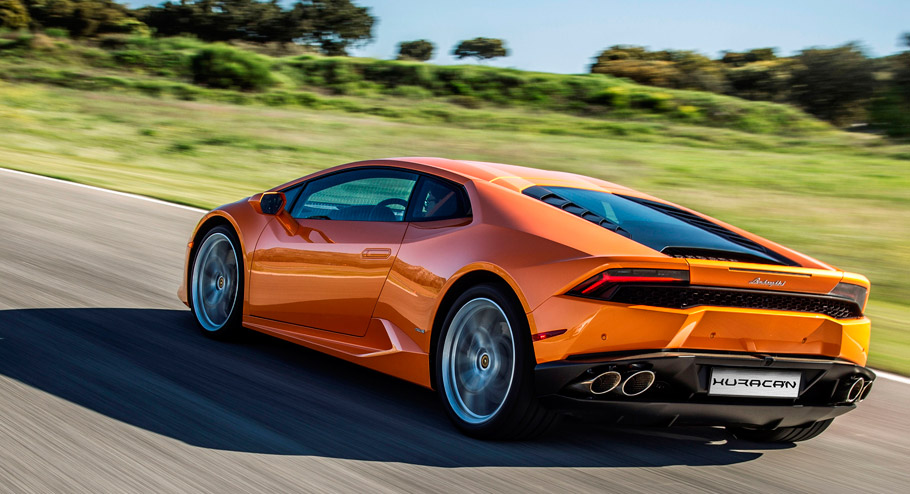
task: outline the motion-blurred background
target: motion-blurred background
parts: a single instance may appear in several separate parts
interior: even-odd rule
[[[424,155],[492,161],[582,173],[621,183],[705,212],[843,268],[867,275],[874,282],[869,312],[873,320],[872,367],[910,373],[910,80],[910,35],[892,26],[910,12],[905,2],[800,2],[757,2],[750,7],[722,2],[458,2],[189,0],[159,4],[105,0],[0,0],[0,166],[209,208],[328,166],[366,158]]]

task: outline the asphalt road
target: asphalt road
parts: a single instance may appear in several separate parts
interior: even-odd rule
[[[717,428],[624,429],[569,422],[539,441],[516,443],[479,442],[462,436],[450,426],[432,392],[278,340],[254,335],[242,344],[213,342],[198,334],[189,311],[175,298],[186,240],[199,215],[198,211],[0,170],[0,492],[520,492],[907,492],[910,475],[910,384],[880,378],[870,398],[815,440],[771,447],[734,440]]]

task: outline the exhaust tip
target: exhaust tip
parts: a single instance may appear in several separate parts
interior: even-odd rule
[[[601,374],[592,380],[590,386],[590,393],[597,395],[604,394],[609,392],[616,388],[621,383],[621,375],[615,371],[609,371]]]
[[[654,382],[656,377],[653,371],[648,370],[644,370],[633,373],[629,376],[621,386],[621,391],[623,395],[632,397],[642,394],[650,388]]]
[[[622,379],[620,374],[615,371],[608,371],[600,374],[593,378],[571,384],[568,388],[577,392],[590,394],[599,395],[612,391],[619,385]]]
[[[862,377],[858,377],[850,386],[847,392],[846,398],[847,402],[852,403],[858,400],[861,396],[865,386],[865,381]]]
[[[865,400],[871,391],[872,385],[873,385],[873,381],[868,381],[863,387],[857,402],[861,402]]]

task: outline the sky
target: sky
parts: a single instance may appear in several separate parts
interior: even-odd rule
[[[618,44],[642,45],[654,49],[694,50],[716,58],[722,50],[738,51],[763,47],[778,48],[778,55],[789,55],[807,47],[833,47],[852,41],[860,42],[870,56],[881,56],[903,51],[897,39],[904,32],[910,32],[910,0],[501,0],[353,0],[358,5],[368,7],[377,19],[372,43],[351,51],[352,55],[385,59],[395,58],[400,41],[426,39],[437,45],[432,63],[443,64],[462,63],[450,55],[458,41],[479,36],[504,39],[511,56],[484,62],[488,65],[558,73],[582,73],[588,71],[594,57],[607,47]],[[161,3],[147,0],[130,0],[131,5]]]

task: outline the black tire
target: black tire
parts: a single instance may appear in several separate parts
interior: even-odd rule
[[[244,279],[243,259],[238,238],[233,230],[225,226],[217,226],[205,233],[195,249],[189,271],[188,288],[191,309],[194,314],[198,326],[204,335],[211,338],[223,340],[235,338],[242,333],[242,307]],[[212,299],[221,296],[217,305],[206,304],[204,296],[199,298],[198,289],[205,280],[209,280],[208,286],[202,288],[210,293]],[[223,305],[230,308],[223,310],[219,310],[216,316],[215,309]],[[213,271],[211,266],[217,264]],[[221,288],[215,288],[220,284]]]
[[[436,344],[435,373],[435,385],[447,414],[457,428],[467,435],[482,439],[527,439],[544,433],[556,422],[558,415],[540,405],[534,393],[533,379],[534,359],[527,319],[514,295],[507,288],[492,284],[480,284],[469,289],[459,296],[448,312]],[[511,367],[506,349],[507,331],[511,336]],[[484,318],[489,318],[488,326],[495,329],[484,329],[480,321]],[[493,342],[486,348],[477,341]],[[474,317],[478,323],[472,327],[471,322]],[[468,374],[473,379],[461,379]],[[465,373],[456,372],[460,369],[467,369]]]
[[[773,429],[753,429],[734,427],[726,427],[737,439],[755,442],[776,443],[796,442],[808,440],[817,436],[826,430],[832,423],[834,419],[827,419],[802,426],[794,427],[785,427]]]

